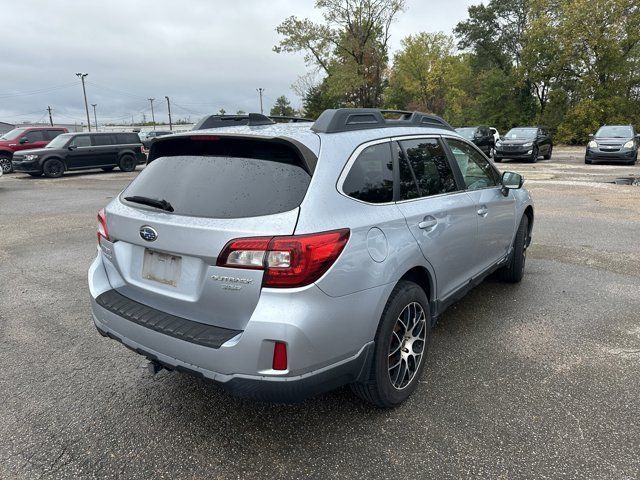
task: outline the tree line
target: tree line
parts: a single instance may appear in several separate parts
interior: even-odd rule
[[[293,85],[303,98],[303,114],[313,118],[327,108],[348,107],[377,107],[431,112],[442,116],[453,125],[491,125],[502,131],[518,125],[545,125],[555,133],[557,141],[571,144],[582,143],[603,123],[640,124],[640,2],[636,0],[493,0],[469,7],[468,18],[458,24],[451,35],[439,32],[415,32],[403,38],[398,51],[392,57],[389,52],[390,26],[406,9],[405,0],[316,0],[316,7],[323,12],[323,22],[317,23],[291,16],[276,28],[282,39],[273,49],[277,52],[303,52],[310,72]]]

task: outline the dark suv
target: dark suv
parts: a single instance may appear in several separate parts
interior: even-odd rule
[[[64,134],[57,137],[44,148],[17,152],[13,158],[13,169],[17,172],[23,172],[35,176],[44,175],[51,178],[60,177],[66,171],[99,168],[105,171],[113,170],[117,166],[123,171],[128,172],[133,171],[137,165],[146,162],[146,157],[142,150],[142,145],[136,133],[78,133],[76,134]]]
[[[14,129],[0,136],[0,167],[4,173],[12,173],[12,165],[11,161],[15,152],[23,150],[45,147],[48,143],[59,135],[68,132],[67,128],[59,127],[26,127]]]
[[[494,159],[495,162],[501,162],[503,158],[518,159],[523,159],[533,163],[537,162],[538,158],[542,155],[545,160],[551,159],[553,148],[553,141],[547,129],[543,127],[518,127],[512,129],[496,143]]]
[[[632,165],[636,163],[638,156],[638,152],[640,141],[633,126],[629,125],[611,125],[601,127],[595,135],[591,135],[591,140],[587,147],[585,157],[585,163],[589,164],[600,161],[613,162],[623,162]]]
[[[489,127],[485,126],[478,126],[476,127],[467,127],[457,128],[456,131],[463,137],[472,142],[488,156],[492,156],[494,151],[495,143],[494,135]]]

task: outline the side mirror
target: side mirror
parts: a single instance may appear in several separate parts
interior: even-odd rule
[[[502,175],[502,189],[504,196],[508,195],[509,190],[514,189],[519,189],[523,187],[524,181],[524,177],[518,173],[505,171]]]
[[[591,139],[595,137],[595,134],[589,134],[589,138]]]
[[[635,137],[636,139],[640,140],[640,134],[636,134]]]
[[[68,150],[72,151],[77,149],[77,146],[75,145],[69,145],[68,148]]]
[[[28,139],[26,137],[22,137],[19,141],[20,144],[23,144],[28,143]]]

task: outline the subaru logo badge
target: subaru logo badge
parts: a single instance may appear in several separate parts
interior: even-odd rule
[[[151,242],[152,242],[156,240],[158,236],[157,231],[153,228],[147,225],[141,227],[139,233],[141,238],[146,241]]]

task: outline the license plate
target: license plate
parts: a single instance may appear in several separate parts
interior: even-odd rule
[[[142,278],[175,287],[176,287],[180,277],[181,271],[181,257],[173,255],[158,252],[153,250],[145,249],[143,263]]]

